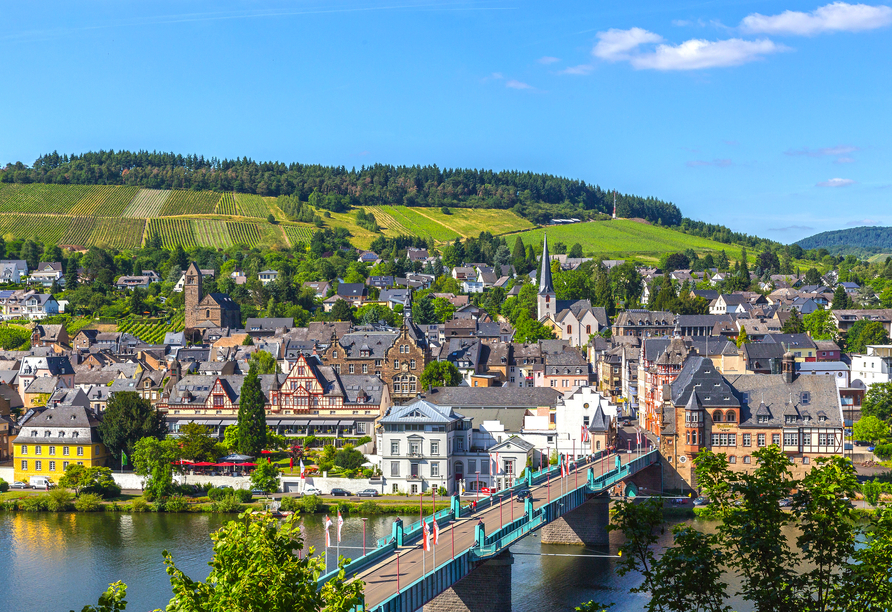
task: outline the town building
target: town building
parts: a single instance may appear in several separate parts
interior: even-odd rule
[[[203,296],[202,285],[203,274],[193,261],[185,273],[184,299],[185,303],[185,326],[187,330],[193,330],[200,327],[224,327],[237,328],[241,327],[241,317],[240,306],[225,293],[211,293]]]

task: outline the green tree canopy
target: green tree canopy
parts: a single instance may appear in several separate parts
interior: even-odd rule
[[[888,422],[892,417],[892,383],[874,383],[870,387],[864,397],[861,410],[862,416],[873,416]]]
[[[249,360],[249,367],[256,367],[257,373],[260,375],[264,375],[280,373],[281,369],[277,361],[273,355],[267,351],[263,350],[258,350],[253,353]]]
[[[854,423],[853,430],[854,438],[859,441],[876,442],[883,440],[889,435],[889,427],[888,423],[873,415],[864,416]]]
[[[804,328],[802,320],[797,309],[793,307],[790,312],[790,315],[783,325],[781,331],[786,334],[799,334],[804,332]]]
[[[252,486],[265,492],[269,493],[278,491],[278,477],[281,471],[277,465],[270,462],[269,460],[262,459],[256,462],[257,464],[251,475],[251,480]]]
[[[258,458],[265,445],[267,428],[265,414],[266,399],[261,387],[256,365],[252,364],[243,382],[240,394],[238,416],[239,452]]]
[[[865,353],[868,345],[880,345],[889,344],[889,337],[882,323],[878,321],[870,321],[862,319],[855,322],[846,334],[845,339],[846,348],[849,352],[856,353]]]
[[[126,391],[114,393],[110,399],[98,429],[99,436],[106,447],[114,456],[120,457],[123,450],[129,456],[133,454],[137,441],[147,437],[162,439],[167,432],[167,427],[162,413],[154,408],[148,400],[141,398],[137,392]]]
[[[831,316],[831,311],[821,308],[803,317],[803,326],[805,331],[809,333],[814,340],[836,340],[838,336],[838,329]]]
[[[134,472],[146,478],[144,489],[145,494],[152,499],[159,499],[169,496],[173,489],[173,463],[180,458],[180,450],[178,441],[172,438],[162,440],[152,437],[145,437],[136,442],[133,453]]]
[[[460,384],[462,377],[455,365],[447,361],[431,361],[425,368],[420,378],[420,385],[425,390],[428,386],[443,387],[456,386]]]
[[[178,441],[180,448],[180,455],[183,459],[187,459],[193,461],[213,461],[216,457],[215,449],[217,442],[215,438],[211,436],[208,427],[194,422],[190,422],[180,427]]]

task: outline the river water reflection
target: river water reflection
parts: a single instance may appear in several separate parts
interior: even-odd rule
[[[212,514],[0,513],[0,560],[6,577],[4,594],[0,599],[0,611],[21,612],[28,610],[67,611],[93,603],[110,582],[122,580],[128,584],[128,612],[142,612],[164,607],[172,594],[162,559],[162,551],[168,549],[178,566],[193,579],[207,578],[211,553],[209,534],[233,516]],[[631,575],[620,577],[616,572],[616,559],[594,557],[609,551],[569,546],[542,545],[536,534],[513,546],[512,588],[513,610],[517,612],[564,612],[589,599],[615,604],[611,612],[642,611],[646,596],[630,594],[629,589],[640,584],[640,577]],[[360,553],[363,542],[363,522],[357,518],[345,519],[341,555],[354,557]],[[366,546],[373,548],[377,539],[390,534],[394,515],[370,517],[366,526]],[[309,545],[325,549],[321,514],[304,518]],[[623,537],[612,533],[611,551],[614,555]],[[731,601],[736,610],[746,610],[750,607],[739,601]],[[672,541],[668,525],[661,544]],[[588,556],[538,556],[542,553],[581,555]],[[409,523],[418,517],[403,517]]]

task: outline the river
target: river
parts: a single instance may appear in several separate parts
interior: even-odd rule
[[[5,588],[0,600],[0,611],[18,612],[79,610],[87,603],[95,604],[98,596],[112,581],[123,580],[127,585],[128,612],[145,612],[164,607],[172,594],[162,559],[162,551],[168,549],[178,567],[194,580],[207,578],[212,550],[209,535],[233,515],[203,514],[20,513],[0,513],[0,563],[5,573]],[[642,610],[646,596],[628,593],[641,582],[637,575],[618,576],[615,569],[616,559],[593,556],[607,552],[572,546],[543,545],[535,533],[511,548],[516,553],[512,573],[512,595],[514,612],[564,612],[589,599],[615,604],[611,612],[637,612]],[[363,522],[358,518],[345,519],[341,551],[344,556],[354,556],[362,550]],[[366,544],[373,548],[375,540],[390,534],[394,515],[370,517],[366,526]],[[310,545],[325,548],[321,514],[304,518]],[[613,533],[610,551],[615,554],[623,536]],[[564,557],[538,556],[542,553],[585,555]],[[668,525],[660,544],[671,541]],[[749,608],[738,601],[731,602],[738,609]],[[407,523],[418,517],[404,517]]]

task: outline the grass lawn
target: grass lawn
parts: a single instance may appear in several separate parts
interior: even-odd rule
[[[450,215],[443,214],[440,208],[412,208],[414,212],[434,220],[466,237],[475,237],[485,230],[495,235],[524,230],[530,230],[534,227],[532,223],[518,216],[510,210],[450,208]]]

